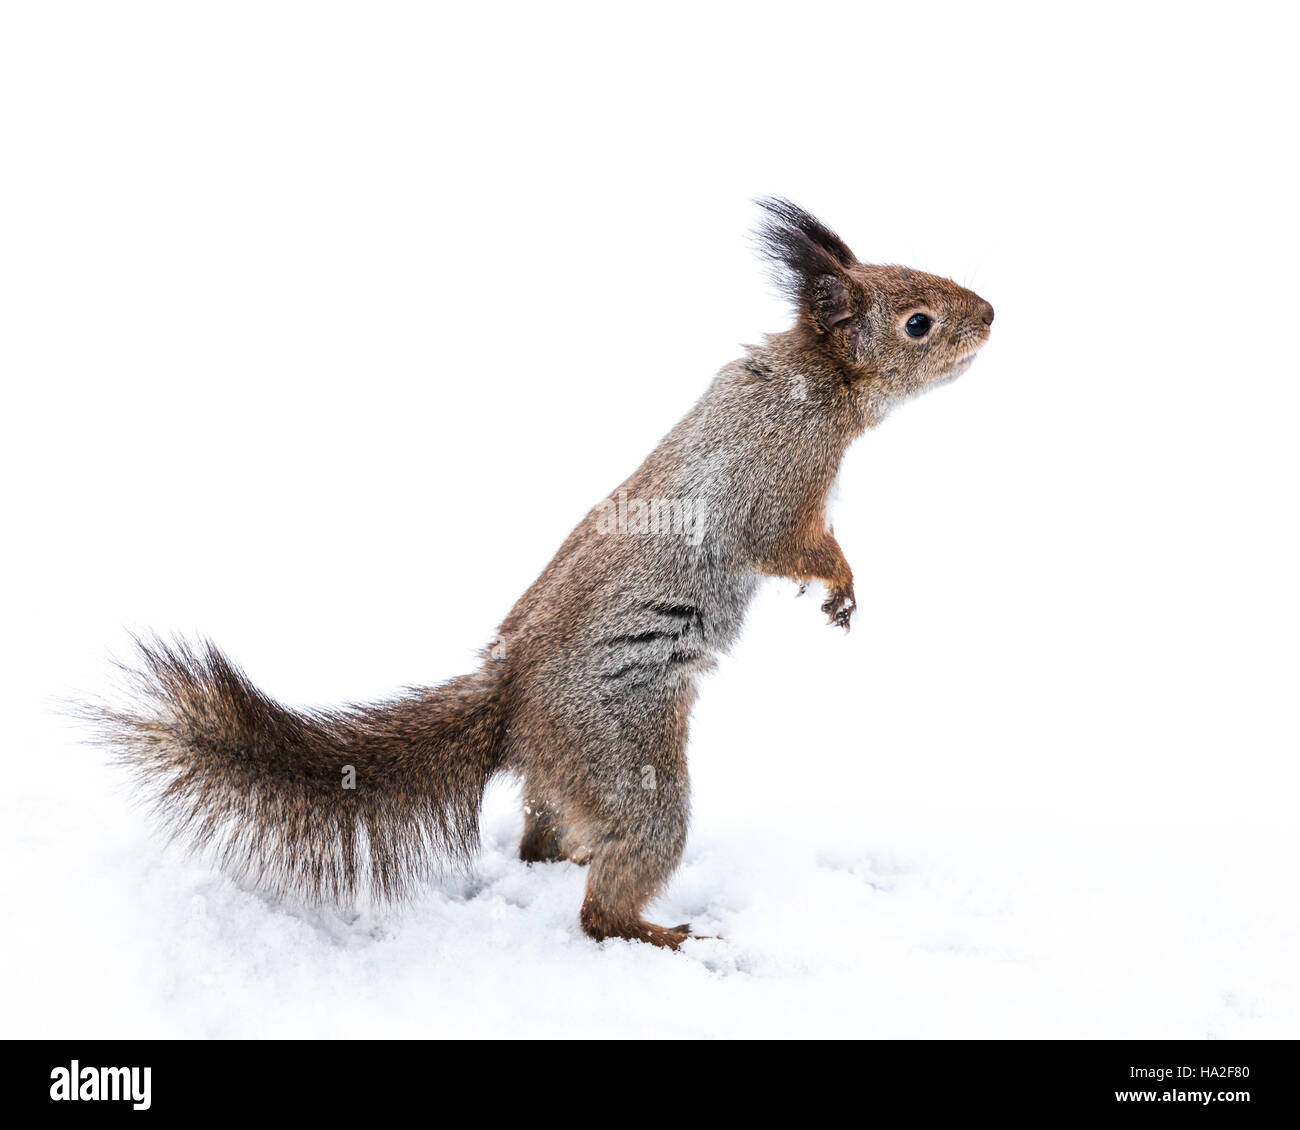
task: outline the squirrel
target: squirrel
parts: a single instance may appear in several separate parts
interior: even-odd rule
[[[528,863],[567,859],[589,868],[579,924],[590,938],[629,938],[677,950],[691,935],[689,924],[667,928],[645,921],[643,909],[663,889],[681,859],[688,826],[687,730],[698,682],[738,637],[747,607],[765,577],[824,582],[828,623],[848,630],[855,606],[852,571],[827,521],[826,504],[847,447],[901,401],[962,374],[989,336],[994,313],[990,303],[948,279],[901,267],[862,263],[834,231],[785,198],[762,198],[758,246],[797,311],[796,323],[721,369],[697,403],[618,489],[589,512],[505,618],[476,671],[375,704],[314,711],[292,710],[266,696],[210,641],[139,639],[131,703],[91,707],[98,734],[145,788],[162,823],[192,847],[214,848],[219,864],[275,893],[320,903],[349,904],[364,890],[383,900],[401,900],[447,863],[467,863],[478,848],[480,806],[488,780],[504,772],[521,778],[525,817],[519,856]]]

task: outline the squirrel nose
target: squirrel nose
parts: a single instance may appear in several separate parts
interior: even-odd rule
[[[994,308],[985,300],[981,314],[982,322],[987,326],[992,325],[994,318]]]

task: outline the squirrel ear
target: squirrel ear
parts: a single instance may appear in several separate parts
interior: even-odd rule
[[[827,274],[818,276],[811,280],[807,290],[808,315],[818,333],[828,333],[851,318],[852,310],[845,281],[839,276]]]
[[[779,197],[767,197],[756,201],[766,214],[756,233],[759,249],[772,265],[775,281],[798,305],[819,332],[828,332],[851,317],[852,310],[844,272],[857,264],[857,259],[841,238],[814,217],[789,201]]]

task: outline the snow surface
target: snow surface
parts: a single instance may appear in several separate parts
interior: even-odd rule
[[[24,829],[4,871],[6,967],[33,974],[6,979],[2,1034],[7,1037],[784,1036],[937,1037],[1295,1037],[1300,1010],[1293,965],[1300,943],[1287,858],[1269,835],[1215,839],[1204,831],[1001,821],[904,828],[875,812],[854,812],[829,800],[820,810],[737,812],[724,826],[696,826],[682,868],[654,910],[661,923],[688,920],[715,939],[692,941],[677,955],[621,940],[594,944],[576,926],[584,872],[570,863],[524,866],[512,854],[521,823],[513,788],[493,788],[485,811],[485,848],[472,875],[448,878],[406,909],[327,914],[271,901],[158,844],[123,797],[116,772],[99,766],[96,755],[53,746],[42,752],[50,771],[42,789],[7,801],[3,824]]]

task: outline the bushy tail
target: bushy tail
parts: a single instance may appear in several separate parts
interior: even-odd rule
[[[291,710],[267,697],[213,644],[138,640],[139,666],[129,672],[136,699],[130,707],[90,707],[99,737],[144,785],[160,823],[191,847],[215,849],[222,867],[271,891],[317,902],[348,904],[364,889],[378,898],[399,899],[446,862],[466,861],[477,849],[480,801],[489,778],[500,768],[503,724],[500,680],[490,668],[377,704],[308,712]]]

